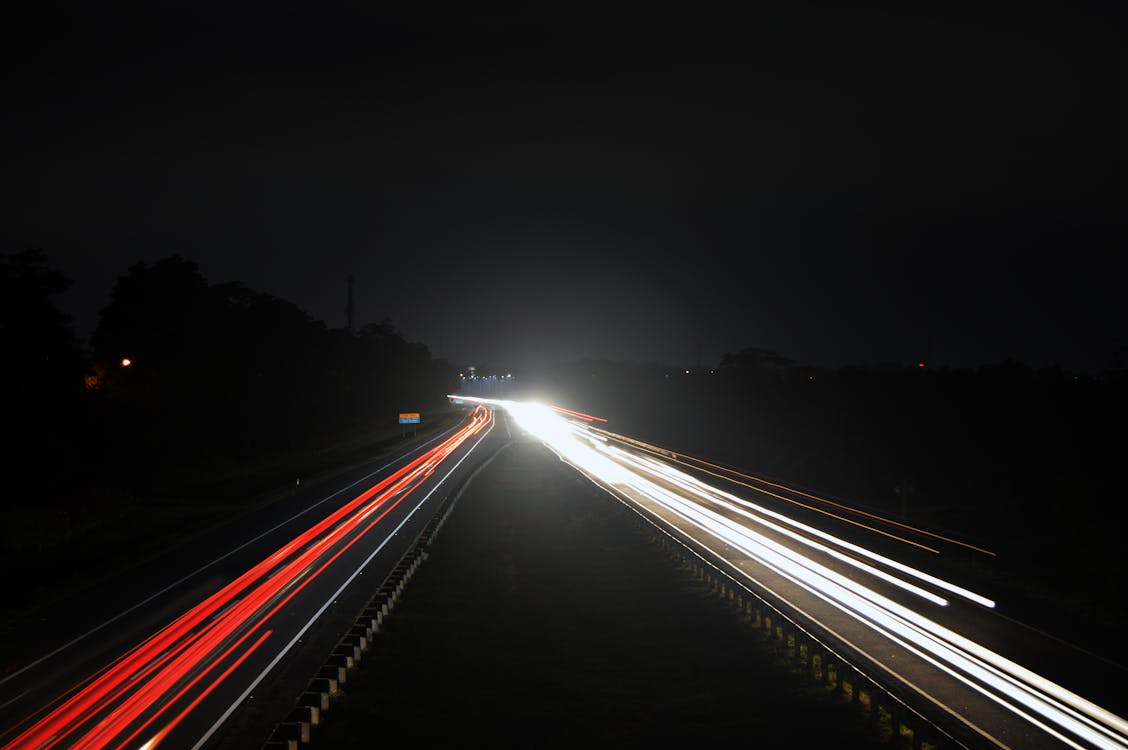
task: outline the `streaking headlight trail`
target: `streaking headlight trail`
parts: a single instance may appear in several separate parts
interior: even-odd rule
[[[863,576],[848,576],[827,566],[831,559],[942,608],[948,605],[947,594],[983,607],[994,608],[994,600],[716,488],[663,462],[613,445],[606,430],[592,429],[592,421],[607,421],[567,409],[513,401],[469,398],[506,410],[522,428],[596,483],[623,497],[643,499],[712,539],[739,552],[915,654],[930,664],[1033,724],[1071,748],[1128,748],[1128,721],[1004,656],[934,621],[926,614],[889,598],[863,582]],[[794,541],[795,545],[780,543],[779,536]],[[622,443],[646,445],[626,437]]]

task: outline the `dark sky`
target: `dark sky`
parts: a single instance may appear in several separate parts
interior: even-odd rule
[[[737,15],[615,16],[563,4],[512,14],[389,11],[385,3],[198,3],[38,5],[37,15],[4,20],[3,201],[0,251],[39,246],[76,283],[61,301],[83,335],[90,330],[115,278],[134,262],[180,253],[214,282],[234,280],[292,301],[332,327],[345,324],[345,276],[355,275],[359,324],[390,317],[405,336],[460,364],[493,361],[505,367],[586,356],[692,365],[750,345],[825,366],[917,361],[964,367],[1006,359],[1099,372],[1128,340],[1124,323],[1128,119],[1123,108],[1128,23],[1118,4],[832,4],[774,3]]]

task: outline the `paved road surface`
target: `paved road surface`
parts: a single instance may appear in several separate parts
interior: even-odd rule
[[[877,746],[852,708],[802,681],[758,642],[754,629],[658,549],[634,520],[638,516],[592,485],[536,441],[516,437],[469,486],[431,546],[431,555],[412,579],[371,655],[360,663],[314,735],[314,748],[370,748],[392,736],[432,744],[452,742],[506,746],[691,742],[700,747],[722,742],[841,748]]]

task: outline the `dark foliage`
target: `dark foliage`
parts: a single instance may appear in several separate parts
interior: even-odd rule
[[[93,360],[107,372],[99,403],[106,411],[104,443],[115,446],[111,456],[126,463],[114,470],[152,478],[170,469],[217,466],[314,446],[328,436],[366,424],[393,422],[398,409],[433,407],[453,385],[453,368],[432,359],[425,345],[406,341],[388,321],[363,327],[357,335],[345,329],[329,329],[287,301],[247,289],[239,283],[209,285],[192,262],[172,256],[148,266],[138,263],[119,279],[92,338]],[[129,358],[132,364],[123,368],[121,359]]]
[[[69,282],[50,268],[41,250],[3,256],[2,273],[5,427],[16,482],[45,504],[63,507],[83,502],[93,487],[134,497],[157,496],[192,478],[296,451],[311,450],[340,435],[365,427],[395,424],[398,410],[425,410],[445,405],[445,396],[455,385],[453,366],[432,358],[425,345],[406,341],[389,320],[363,327],[358,333],[327,328],[288,301],[248,289],[240,283],[209,284],[194,263],[175,255],[150,264],[138,263],[118,278],[86,353],[80,349],[65,318],[50,300]],[[25,503],[26,495],[12,493],[8,505]]]
[[[48,491],[73,479],[73,466],[59,459],[81,451],[82,410],[84,358],[68,320],[51,299],[71,286],[70,280],[50,267],[45,253],[37,248],[13,254],[0,254],[0,350],[3,354],[2,420],[4,440],[4,483],[18,496],[32,480]]]

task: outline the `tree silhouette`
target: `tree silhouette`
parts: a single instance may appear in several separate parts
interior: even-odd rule
[[[371,422],[392,419],[398,410],[416,410],[435,403],[454,387],[453,368],[433,361],[425,345],[406,341],[389,320],[364,326],[356,335],[345,329],[330,330],[290,302],[251,290],[240,283],[208,284],[195,263],[173,255],[149,265],[139,262],[118,279],[92,338],[95,357],[107,374],[99,397],[119,471],[151,485],[174,469],[202,469],[314,445],[321,438]]]
[[[63,485],[78,470],[81,427],[84,423],[83,392],[84,357],[67,317],[54,303],[53,298],[67,289],[72,283],[64,274],[51,268],[45,252],[37,248],[11,254],[0,254],[0,349],[3,353],[3,431],[6,444],[4,482],[16,487],[37,486],[41,492]],[[4,494],[10,498],[18,498],[19,492]]]

